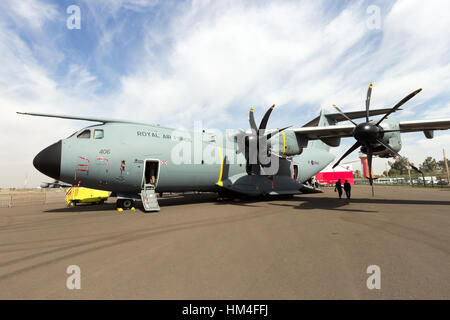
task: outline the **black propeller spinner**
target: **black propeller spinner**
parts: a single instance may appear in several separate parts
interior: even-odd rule
[[[258,173],[255,169],[261,166],[268,166],[270,163],[269,157],[262,159],[262,155],[269,155],[270,153],[267,147],[267,141],[273,136],[290,127],[288,126],[271,132],[265,135],[265,132],[269,118],[275,106],[273,104],[266,112],[258,128],[255,121],[253,108],[250,109],[249,114],[249,120],[251,131],[249,132],[244,132],[243,130],[239,129],[237,136],[239,147],[237,153],[242,152],[246,158],[247,172],[249,174]],[[267,160],[264,163],[263,160]]]
[[[369,111],[372,88],[372,83],[370,83],[367,93],[366,100],[366,122],[357,124],[351,119],[341,110],[337,106],[333,105],[336,110],[349,121],[355,125],[353,132],[353,136],[357,140],[355,144],[348,149],[344,154],[333,166],[334,169],[342,160],[359,147],[364,146],[368,157],[369,181],[372,188],[372,196],[373,194],[373,188],[372,165],[373,151],[375,146],[381,145],[391,152],[392,156],[397,157],[401,156],[388,144],[382,140],[385,132],[400,131],[398,130],[393,130],[385,131],[380,125],[389,115],[397,110],[405,103],[421,91],[422,89],[415,90],[400,101],[390,110],[376,123],[369,120]],[[423,173],[410,163],[408,164],[415,170],[421,173]]]

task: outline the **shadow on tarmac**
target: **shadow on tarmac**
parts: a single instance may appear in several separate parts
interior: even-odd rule
[[[306,210],[320,209],[323,210],[334,210],[350,212],[378,212],[373,210],[369,210],[345,208],[349,203],[378,205],[380,204],[403,205],[439,205],[446,206],[450,205],[450,201],[422,200],[391,199],[369,198],[353,198],[349,200],[345,198],[340,199],[333,197],[312,197],[304,195],[257,198],[244,198],[226,199],[218,200],[217,194],[213,193],[202,193],[198,194],[189,194],[163,197],[158,199],[159,204],[161,208],[170,206],[185,205],[201,203],[213,203],[218,206],[229,205],[251,207],[258,207],[258,203],[264,201],[282,201],[285,203],[278,203],[270,202],[270,205],[276,206],[289,207]],[[110,202],[100,205],[80,205],[70,208],[60,208],[47,210],[46,213],[75,212],[90,212],[110,210],[116,210],[115,200],[110,200]],[[144,211],[141,202],[136,200],[136,209]]]
[[[387,199],[371,198],[353,198],[349,199],[343,198],[342,199],[331,197],[306,197],[301,196],[292,199],[288,199],[288,202],[296,202],[294,203],[285,203],[281,204],[277,203],[270,203],[271,205],[289,207],[306,210],[316,209],[327,210],[335,210],[349,212],[379,212],[374,210],[353,209],[347,208],[342,208],[351,203],[362,204],[369,204],[378,205],[382,204],[399,205],[439,205],[446,206],[450,205],[450,201],[420,200]]]

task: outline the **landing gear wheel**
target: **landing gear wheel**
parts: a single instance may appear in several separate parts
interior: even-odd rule
[[[124,210],[128,210],[134,207],[134,201],[131,199],[121,199],[122,201],[121,206]]]

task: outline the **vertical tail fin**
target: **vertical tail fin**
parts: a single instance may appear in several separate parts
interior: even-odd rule
[[[327,112],[326,112],[325,108],[322,108],[320,113],[320,117],[319,121],[318,126],[328,126],[333,125],[336,123],[335,122],[327,117],[326,116]],[[327,151],[331,150],[330,149],[330,146],[320,140],[314,140],[312,144],[312,148],[317,149],[321,149]]]

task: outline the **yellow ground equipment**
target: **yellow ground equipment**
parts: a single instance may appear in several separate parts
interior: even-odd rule
[[[109,192],[81,187],[74,187],[69,188],[66,192],[66,202],[69,208],[75,206],[80,203],[102,204],[107,200],[109,196]]]

